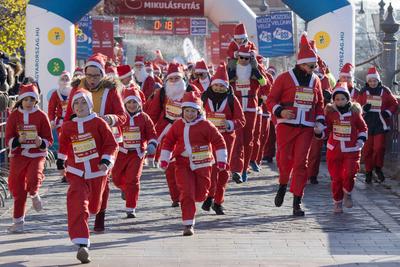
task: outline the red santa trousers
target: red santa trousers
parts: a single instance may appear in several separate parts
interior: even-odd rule
[[[43,157],[31,158],[19,155],[10,158],[10,170],[8,179],[9,189],[12,194],[14,202],[14,206],[13,217],[15,222],[23,221],[25,213],[25,206],[27,198],[28,192],[30,196],[34,196],[37,194],[40,187],[44,179],[44,175],[43,173],[45,162],[45,158]]]
[[[176,177],[176,161],[172,161],[174,162],[171,162],[165,172],[167,182],[171,199],[174,202],[178,202],[180,197],[180,193],[179,188],[177,184]]]
[[[139,157],[135,151],[126,153],[119,152],[114,166],[112,170],[112,179],[115,186],[125,193],[127,211],[131,211],[136,208],[140,190],[140,178],[142,174],[144,159]]]
[[[385,134],[378,134],[376,135],[368,135],[368,138],[363,149],[363,154],[365,166],[367,172],[371,172],[374,168],[379,167],[377,168],[382,168],[384,164],[385,144]]]
[[[308,178],[313,177],[311,176],[317,177],[319,173],[319,169],[321,160],[321,151],[324,144],[324,140],[320,140],[315,138],[313,138],[311,142],[311,146],[309,151],[308,160],[307,174]]]
[[[343,192],[351,193],[354,187],[355,179],[356,175],[359,170],[360,164],[360,152],[354,152],[344,153],[340,151],[340,147],[336,146],[333,151],[329,150],[327,152],[327,162],[328,170],[332,179],[331,185],[333,198],[336,202],[342,201],[343,197]]]
[[[249,164],[253,148],[253,139],[257,115],[255,112],[244,112],[246,123],[244,127],[236,131],[236,139],[235,144],[233,149],[234,153],[232,154],[231,167],[232,172],[243,173],[241,172],[247,171]]]
[[[191,170],[189,164],[189,159],[184,157],[177,157],[175,165],[175,169],[176,177],[177,184],[180,191],[180,199],[182,215],[183,225],[195,225],[196,202],[201,202],[205,200],[208,194],[211,182],[210,180],[211,174],[211,167],[205,167],[194,170]]]
[[[106,176],[90,179],[86,179],[67,172],[67,178],[69,185],[67,196],[68,231],[71,241],[75,244],[83,244],[90,245],[89,238],[89,228],[88,223],[89,215],[97,214],[101,209],[102,198],[107,182],[107,178]]]
[[[283,124],[279,124],[277,127],[276,138],[277,136],[277,162],[279,170],[279,184],[288,184],[290,175],[292,175],[290,190],[295,196],[302,196],[307,180],[307,157],[308,153],[314,133],[312,127],[294,127]]]
[[[219,171],[216,164],[215,163],[212,167],[211,178],[211,185],[209,191],[208,197],[214,198],[214,202],[217,204],[222,204],[224,201],[224,195],[228,181],[230,176],[229,174],[229,170],[227,170]],[[232,154],[233,148],[235,141],[235,137],[234,137],[230,135],[225,135],[223,134],[224,139],[226,143],[228,152],[228,166],[231,161]]]
[[[264,117],[262,117],[261,133],[260,140],[260,148],[256,160],[258,164],[261,164],[262,160],[262,159],[267,148],[269,134],[270,128],[270,118]]]
[[[263,157],[268,157],[272,158],[275,157],[276,149],[276,135],[275,126],[271,119],[270,120],[270,125],[268,139],[264,153]]]
[[[260,141],[262,126],[262,114],[257,114],[256,120],[253,137],[253,148],[252,153],[250,159],[252,161],[256,161],[257,163],[258,154],[261,148],[261,141]]]

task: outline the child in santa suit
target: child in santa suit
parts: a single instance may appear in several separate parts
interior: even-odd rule
[[[235,131],[242,128],[245,124],[245,118],[240,103],[233,93],[229,83],[225,62],[217,68],[216,72],[211,81],[211,86],[203,93],[202,98],[204,109],[206,113],[206,118],[214,124],[222,135],[223,136],[227,146],[228,156],[228,164],[229,166],[236,137]],[[224,215],[224,209],[222,205],[224,201],[224,195],[229,177],[229,169],[219,171],[217,164],[214,164],[212,168],[211,179],[211,187],[207,198],[202,205],[203,210],[209,211],[211,206],[217,215]]]
[[[90,262],[88,246],[90,246],[88,221],[90,215],[94,216],[101,211],[102,196],[106,186],[108,173],[114,163],[118,145],[108,124],[93,112],[93,100],[90,92],[84,89],[78,88],[70,102],[74,113],[72,120],[65,122],[62,127],[62,132],[60,138],[60,146],[57,163],[57,168],[64,171],[66,160],[66,174],[69,185],[67,197],[68,230],[71,242],[79,246],[77,255],[77,259],[84,263]]]
[[[152,155],[156,152],[157,143],[156,138],[156,134],[153,123],[148,115],[142,111],[141,97],[136,90],[125,90],[123,94],[123,99],[127,115],[127,120],[125,124],[120,127],[123,134],[123,139],[119,146],[119,152],[112,173],[112,179],[115,185],[121,189],[123,199],[126,200],[126,208],[127,218],[136,218],[136,208],[139,195],[140,185],[140,181],[145,155],[146,153]]]
[[[385,144],[386,144],[385,135],[390,129],[390,120],[393,114],[395,114],[398,109],[398,102],[391,92],[390,89],[382,85],[379,74],[375,67],[371,67],[368,71],[366,85],[358,95],[356,99],[363,107],[363,116],[368,126],[368,138],[363,151],[366,173],[366,183],[372,183],[372,172],[374,169],[379,182],[383,182],[385,179],[382,169],[384,164]]]
[[[327,150],[327,164],[329,173],[332,178],[332,193],[334,201],[334,213],[343,213],[342,202],[346,208],[351,208],[353,205],[351,194],[354,187],[355,178],[360,166],[360,156],[361,150],[367,138],[367,126],[362,117],[362,111],[361,106],[357,103],[350,102],[350,93],[347,88],[347,83],[339,83],[333,92],[333,104],[328,104],[326,108],[326,123],[327,127],[323,132],[318,127],[314,129],[316,136],[320,138],[328,137]]]
[[[275,200],[275,206],[280,207],[283,203],[290,176],[292,176],[290,191],[293,193],[293,216],[304,216],[304,212],[300,206],[307,180],[307,157],[313,136],[313,128],[316,124],[320,129],[324,129],[324,121],[323,98],[320,81],[317,75],[313,73],[317,65],[317,57],[315,53],[312,49],[305,35],[302,35],[296,67],[278,76],[273,85],[267,100],[267,105],[270,112],[273,113],[277,121],[276,133],[277,141],[277,160],[279,171],[279,188]]]
[[[234,60],[238,58],[238,51],[241,46],[249,46],[253,54],[254,55],[257,49],[255,45],[255,44],[248,40],[248,35],[245,27],[243,23],[240,23],[235,26],[233,39],[230,43],[228,47],[228,51],[227,52],[229,61],[234,62]]]
[[[193,92],[188,92],[183,96],[182,110],[182,118],[176,121],[166,135],[162,142],[160,161],[160,167],[166,169],[172,157],[176,159],[175,167],[176,179],[180,192],[180,199],[184,229],[183,236],[193,235],[194,231],[195,218],[196,207],[195,202],[201,202],[206,199],[210,185],[211,171],[214,161],[212,152],[216,155],[217,168],[221,171],[227,169],[227,151],[225,142],[223,137],[212,123],[204,118],[201,111],[202,103],[197,94]]]
[[[7,229],[11,232],[23,232],[24,228],[25,214],[25,206],[28,194],[31,198],[33,208],[38,212],[42,210],[42,203],[39,193],[39,189],[44,179],[43,173],[48,147],[52,145],[53,139],[49,120],[46,114],[38,108],[37,104],[39,100],[39,90],[35,85],[31,84],[21,85],[18,100],[6,123],[6,142],[10,151],[10,170],[8,179],[9,189],[13,197],[14,202],[13,217],[13,224]]]

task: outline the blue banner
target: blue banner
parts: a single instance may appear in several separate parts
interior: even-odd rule
[[[77,37],[77,49],[76,54],[77,54],[76,58],[85,60],[90,56],[92,55],[92,20],[90,16],[86,15],[78,22],[78,26],[82,33],[81,35]]]
[[[259,54],[265,57],[269,57],[288,56],[293,54],[295,50],[293,40],[293,17],[291,11],[286,11],[284,12],[272,12],[268,15],[259,17],[257,17],[256,22],[257,28],[258,42]]]

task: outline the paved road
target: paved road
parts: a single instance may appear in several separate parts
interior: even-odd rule
[[[181,237],[180,208],[171,208],[164,175],[158,170],[146,169],[142,178],[142,190],[136,219],[125,219],[124,204],[119,197],[119,191],[112,187],[107,218],[106,233],[92,236],[91,256],[93,261],[89,266],[251,266],[400,266],[400,198],[395,189],[400,186],[397,181],[388,181],[386,185],[377,185],[367,186],[362,181],[362,174],[357,182],[353,196],[355,207],[339,215],[332,214],[329,178],[323,165],[320,185],[308,185],[305,195],[304,204],[306,214],[305,218],[292,218],[291,213],[292,198],[289,193],[283,206],[279,208],[272,206],[276,188],[276,166],[273,164],[265,165],[260,173],[252,173],[248,183],[239,185],[230,182],[225,204],[227,216],[217,216],[212,212],[198,211],[194,237]],[[13,235],[6,234],[6,228],[11,222],[11,214],[9,209],[0,209],[0,266],[73,266],[79,264],[75,258],[76,247],[71,244],[67,236],[65,195],[68,186],[59,183],[54,170],[50,170],[42,191],[45,209],[39,214],[30,209],[27,216],[26,233]]]

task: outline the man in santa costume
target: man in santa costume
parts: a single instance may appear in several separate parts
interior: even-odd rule
[[[338,82],[346,82],[347,84],[348,89],[350,93],[351,97],[352,100],[356,98],[358,94],[358,92],[357,88],[355,88],[353,83],[354,77],[354,66],[350,63],[345,63],[341,69],[340,73],[339,74],[339,78]]]
[[[134,66],[134,73],[136,82],[139,86],[147,99],[153,94],[155,83],[153,77],[146,71],[144,57],[142,56],[136,56]]]
[[[158,138],[158,143],[160,143],[175,121],[181,118],[182,114],[182,110],[181,108],[183,95],[186,92],[194,91],[200,94],[199,90],[193,85],[189,85],[184,78],[184,72],[181,66],[177,63],[170,63],[168,69],[164,86],[160,89],[155,91],[154,95],[149,100],[146,112],[154,122]],[[171,162],[165,172],[173,207],[179,206],[179,191],[175,179],[175,162]]]
[[[245,118],[239,101],[234,95],[229,83],[227,71],[225,63],[223,63],[217,68],[216,72],[211,81],[211,85],[203,94],[201,98],[203,102],[203,106],[206,113],[206,118],[214,124],[222,135],[223,136],[227,146],[228,156],[228,166],[230,165],[233,148],[236,137],[235,131],[242,128],[245,124]],[[222,205],[224,201],[224,194],[229,178],[229,167],[225,170],[219,171],[216,164],[214,164],[212,169],[211,178],[211,187],[207,198],[202,205],[203,210],[209,211],[211,206],[217,215],[224,215],[224,209]]]
[[[252,51],[250,46],[241,46],[237,53],[238,57],[238,61],[235,68],[229,70],[229,76],[235,95],[241,103],[246,119],[245,127],[235,132],[237,136],[232,157],[232,177],[236,183],[247,181],[247,172],[253,148],[253,140],[258,108],[258,92],[261,86],[265,85],[266,81],[257,68],[257,63],[254,58],[252,60]],[[255,65],[250,64],[251,59]]]
[[[145,95],[144,94],[140,89],[138,85],[135,82],[133,78],[133,72],[130,66],[131,65],[121,65],[117,67],[118,76],[123,86],[122,94],[123,94],[125,90],[133,90],[137,91],[141,99],[143,107],[145,105],[146,101]]]
[[[206,91],[210,85],[210,79],[211,77],[208,71],[207,65],[204,59],[202,59],[196,63],[194,70],[194,72],[196,79],[191,83],[193,84],[202,92]]]
[[[195,92],[186,92],[182,101],[182,118],[176,121],[163,139],[160,158],[160,167],[166,169],[172,157],[176,159],[176,178],[180,193],[180,198],[182,214],[182,219],[184,227],[183,236],[190,236],[194,234],[194,230],[196,207],[196,202],[200,202],[206,199],[210,185],[211,171],[213,163],[216,162],[218,170],[222,171],[227,169],[227,151],[225,142],[223,137],[215,126],[211,122],[206,120],[201,112],[202,108],[202,101]],[[217,156],[214,161],[213,152]]]
[[[93,111],[110,126],[116,140],[119,140],[122,136],[121,132],[119,131],[118,126],[123,125],[126,121],[126,115],[124,111],[123,104],[120,94],[116,88],[116,82],[111,78],[105,76],[105,57],[101,54],[95,54],[89,58],[84,68],[85,76],[84,78],[75,80],[72,84],[73,88],[70,95],[71,100],[78,89],[81,88],[91,92],[93,101]],[[97,213],[94,228],[95,231],[100,232],[104,232],[104,223],[109,193],[109,186],[107,182],[102,198],[101,205],[101,209],[99,213]],[[65,120],[70,120],[71,116],[73,113],[72,104],[68,104]]]
[[[161,67],[158,64],[154,63],[153,64],[154,74],[155,88],[161,88],[163,85],[163,80]]]
[[[277,160],[279,171],[279,188],[275,200],[275,204],[278,208],[282,205],[290,175],[292,176],[290,191],[293,193],[293,216],[304,216],[304,212],[300,205],[307,179],[307,157],[313,135],[313,130],[314,126],[324,129],[324,121],[323,98],[319,77],[313,72],[317,65],[317,56],[310,46],[305,33],[301,37],[300,47],[295,68],[278,76],[273,85],[267,100],[267,104],[269,111],[273,113],[277,120],[277,127],[276,131],[278,152],[277,153]]]

